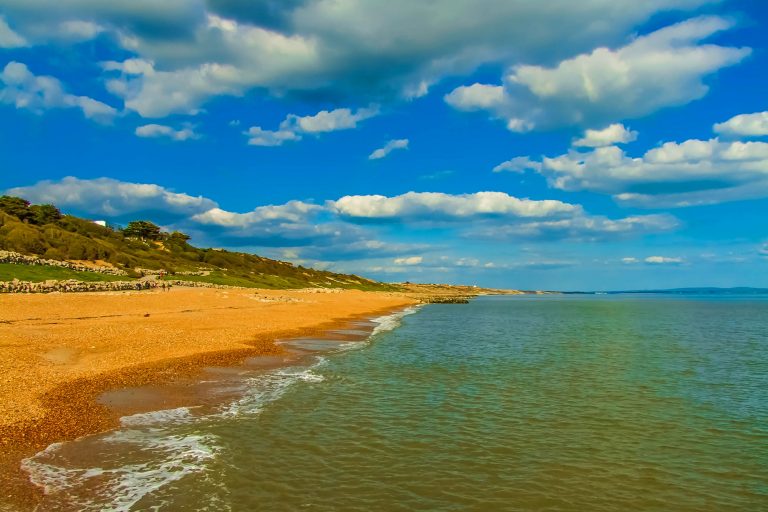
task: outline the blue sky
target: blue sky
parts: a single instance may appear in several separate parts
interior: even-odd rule
[[[762,1],[658,0],[520,1],[208,0],[0,0],[0,191],[60,206],[65,212],[120,223],[142,218],[191,234],[196,245],[229,248],[389,281],[445,282],[531,289],[614,289],[689,286],[768,286],[768,60],[765,35],[768,9]]]

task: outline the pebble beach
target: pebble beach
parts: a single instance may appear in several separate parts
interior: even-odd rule
[[[20,294],[0,295],[0,409],[0,480],[13,496],[33,493],[24,475],[18,468],[18,461],[53,443],[112,428],[119,419],[118,414],[96,400],[103,392],[124,387],[168,382],[196,372],[207,366],[226,366],[257,355],[279,355],[282,349],[274,343],[275,339],[318,334],[352,318],[373,315],[414,304],[417,300],[398,293],[368,292],[349,290],[280,290],[174,288],[165,290],[84,293]]]

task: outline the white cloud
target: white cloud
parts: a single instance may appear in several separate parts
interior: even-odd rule
[[[681,258],[677,257],[653,256],[648,256],[643,261],[648,264],[657,265],[678,265],[683,263],[685,261]]]
[[[229,212],[216,207],[197,214],[192,217],[193,220],[202,224],[226,227],[247,227],[265,221],[284,221],[296,223],[303,222],[311,215],[320,211],[323,207],[300,201],[290,201],[282,205],[259,206],[250,212],[244,213]]]
[[[641,259],[634,257],[625,257],[620,260],[625,264],[633,265],[643,263],[650,265],[679,265],[685,262],[684,258],[677,257],[655,256],[651,256]]]
[[[527,170],[532,170],[539,171],[541,167],[541,163],[532,160],[528,157],[515,157],[498,165],[493,168],[493,172],[505,172],[503,171],[521,173]]]
[[[555,62],[600,45],[614,45],[658,13],[699,7],[716,0],[591,0],[587,2],[551,0],[547,2],[480,0],[443,0],[438,4],[408,0],[339,2],[306,0],[275,2],[157,0],[75,0],[64,2],[49,0],[3,0],[3,11],[18,32],[34,42],[45,41],[63,22],[86,20],[109,31],[123,48],[138,57],[158,64],[154,73],[118,77],[124,84],[110,86],[123,92],[126,107],[148,118],[198,111],[209,98],[219,95],[241,95],[253,88],[264,88],[276,95],[307,92],[359,98],[414,97],[424,95],[432,85],[447,76],[468,74],[483,64],[509,65],[518,62]]]
[[[0,48],[15,48],[27,46],[28,44],[25,38],[20,35],[10,28],[3,16],[0,16]]]
[[[356,128],[358,122],[365,120],[378,115],[379,111],[378,106],[374,105],[366,108],[360,108],[353,113],[350,108],[341,108],[330,111],[321,111],[314,115],[306,116],[288,115],[285,121],[281,125],[281,129],[290,129],[297,132],[310,133],[316,133],[329,132]]]
[[[166,125],[152,124],[148,124],[136,128],[135,133],[138,137],[151,138],[165,137],[177,141],[183,141],[197,139],[201,137],[190,127],[186,127],[181,129],[175,129]]]
[[[622,143],[628,143],[636,140],[638,133],[635,131],[629,130],[622,124],[618,123],[614,123],[601,130],[587,129],[583,137],[574,141],[572,145],[576,147],[602,147]]]
[[[35,203],[51,203],[65,209],[76,208],[90,214],[103,215],[114,217],[144,211],[160,210],[176,216],[189,216],[216,207],[216,203],[201,196],[191,196],[186,194],[173,192],[159,185],[124,182],[109,178],[101,178],[85,180],[74,177],[66,177],[59,181],[43,180],[31,186],[13,188],[6,191],[7,194],[22,197]]]
[[[758,254],[765,257],[768,257],[768,243],[764,243],[758,250]]]
[[[409,139],[395,139],[388,142],[381,148],[374,150],[368,157],[368,159],[373,160],[385,158],[387,156],[394,150],[399,149],[407,149],[409,146]]]
[[[314,115],[302,116],[290,114],[282,121],[278,130],[266,130],[258,126],[253,126],[245,133],[249,138],[248,144],[260,146],[279,146],[288,141],[297,141],[302,139],[302,134],[315,134],[356,128],[359,122],[379,114],[378,106],[373,105],[366,108],[357,109],[354,113],[348,108],[341,108],[330,111],[321,111]]]
[[[420,256],[412,256],[410,257],[405,257],[395,258],[392,262],[396,265],[406,265],[410,266],[417,265],[421,264],[424,258]]]
[[[678,207],[713,203],[768,196],[768,142],[723,142],[715,138],[710,140],[688,140],[681,143],[669,142],[648,151],[642,157],[630,157],[621,149],[614,146],[599,148],[587,153],[573,151],[557,157],[542,159],[540,171],[552,187],[569,191],[589,190],[613,195],[618,201],[644,207],[656,207],[669,206]]]
[[[19,109],[27,109],[36,113],[55,108],[75,108],[80,109],[85,117],[98,121],[109,121],[118,113],[114,108],[90,97],[73,95],[66,92],[58,79],[50,76],[35,76],[25,64],[13,61],[8,63],[0,74],[0,103],[10,104]]]
[[[680,225],[679,221],[671,215],[661,214],[634,216],[618,219],[611,219],[601,216],[592,216],[584,214],[579,214],[569,218],[528,222],[480,228],[469,232],[469,236],[498,240],[509,239],[540,239],[561,240],[565,239],[590,242],[611,239],[618,239],[636,236],[644,234],[667,232],[676,230]]]
[[[107,61],[102,63],[102,68],[106,71],[118,71],[127,75],[135,75],[150,74],[154,73],[154,64],[150,61],[138,58],[131,58],[121,62],[115,61]]]
[[[764,136],[768,135],[768,111],[754,113],[737,115],[722,123],[715,124],[713,128],[715,132],[723,135],[736,136]]]
[[[673,231],[681,225],[674,216],[663,214],[633,216],[617,219],[588,215],[581,206],[553,200],[541,200],[519,199],[500,192],[481,192],[473,194],[453,195],[441,193],[422,193],[410,192],[399,196],[389,197],[379,195],[359,196],[346,196],[334,201],[328,201],[327,206],[344,220],[365,224],[372,221],[387,222],[403,222],[425,225],[440,223],[451,223],[461,231],[462,236],[495,240],[516,239],[566,239],[590,241],[630,237],[650,233]]]
[[[59,36],[70,41],[86,41],[94,38],[105,31],[105,27],[91,21],[79,20],[68,20],[60,23],[58,32]]]
[[[585,214],[580,206],[553,201],[520,200],[502,193],[483,193],[452,196],[445,194],[414,194],[387,198],[383,196],[350,196],[321,204],[295,200],[283,204],[258,206],[247,212],[228,211],[206,197],[174,192],[160,185],[124,182],[109,178],[87,179],[68,177],[58,181],[42,181],[30,186],[10,189],[3,193],[23,197],[35,203],[52,203],[69,212],[121,222],[143,217],[171,229],[178,229],[192,235],[198,243],[263,252],[268,247],[277,256],[290,249],[304,260],[341,261],[393,258],[396,266],[431,267],[422,256],[403,256],[410,254],[423,254],[436,248],[428,245],[397,243],[380,239],[376,233],[383,228],[363,221],[374,218],[398,218],[405,222],[413,222],[415,228],[429,227],[428,222],[447,220],[442,229],[454,231],[454,236],[490,239],[495,243],[523,239],[601,241],[668,231],[678,227],[677,219],[667,215],[650,215],[613,219]],[[452,263],[452,267],[502,268],[500,264],[484,262],[477,258],[463,257]],[[374,204],[362,205],[373,198]]]
[[[88,179],[67,177],[59,181],[42,181],[32,186],[9,189],[5,193],[26,198],[35,203],[52,203],[65,210],[72,210],[94,216],[123,219],[130,217],[146,216],[155,222],[170,224],[173,228],[217,240],[217,245],[238,246],[248,245],[273,247],[278,246],[287,247],[313,245],[348,245],[365,235],[355,226],[346,226],[337,222],[314,223],[314,216],[323,211],[323,207],[300,201],[293,201],[280,205],[259,206],[246,213],[231,212],[220,208],[216,202],[205,197],[173,192],[160,185],[124,182],[108,178]]]
[[[265,130],[257,126],[252,126],[248,131],[243,133],[249,137],[248,142],[249,145],[262,146],[281,146],[284,142],[301,140],[301,136],[290,130],[277,130],[275,131]]]
[[[455,109],[465,111],[471,111],[486,110],[493,111],[501,109],[507,104],[507,97],[503,86],[475,83],[469,86],[462,86],[455,89],[444,97],[445,101]]]
[[[699,42],[732,26],[731,22],[715,16],[696,18],[655,31],[615,50],[604,47],[562,61],[553,68],[534,65],[520,65],[512,67],[504,78],[503,97],[496,85],[475,84],[458,88],[445,97],[448,104],[463,110],[488,110],[493,117],[504,119],[509,129],[517,132],[567,125],[592,125],[608,123],[624,118],[638,118],[665,107],[682,105],[705,96],[709,89],[703,81],[705,77],[725,67],[736,64],[750,54],[750,49],[726,47]]]
[[[555,200],[540,200],[520,199],[501,192],[480,192],[472,194],[453,195],[434,192],[410,192],[394,197],[374,195],[345,196],[335,201],[328,202],[330,206],[338,215],[352,219],[411,220],[455,220],[481,216],[536,217],[545,217],[576,213],[581,211],[581,207]]]

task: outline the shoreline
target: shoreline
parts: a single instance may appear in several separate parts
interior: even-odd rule
[[[32,394],[38,403],[30,404],[29,411],[15,421],[8,421],[9,414],[0,416],[0,470],[0,481],[6,493],[7,504],[32,507],[41,493],[20,467],[20,461],[53,444],[119,427],[120,410],[103,404],[98,400],[105,392],[144,386],[164,386],[201,375],[208,367],[234,367],[253,357],[285,356],[288,352],[275,341],[325,335],[357,321],[393,313],[418,303],[417,299],[396,293],[347,291],[321,292],[277,290],[256,290],[255,295],[266,300],[240,309],[231,305],[233,296],[238,304],[253,298],[254,290],[179,290],[172,292],[144,292],[137,300],[146,309],[145,298],[156,306],[164,304],[166,311],[136,314],[131,309],[123,314],[64,316],[60,310],[47,303],[48,317],[34,315],[34,305],[17,318],[0,317],[0,352],[8,365],[10,343],[6,343],[9,330],[24,327],[49,342],[36,347],[39,356],[50,355],[50,336],[66,332],[82,340],[103,333],[106,323],[116,332],[96,344],[130,343],[136,341],[124,335],[154,316],[190,315],[185,298],[205,304],[193,313],[201,323],[193,332],[201,331],[218,341],[190,347],[182,335],[173,341],[162,338],[174,324],[142,335],[151,337],[150,343],[152,347],[171,345],[181,349],[182,355],[175,357],[156,357],[146,361],[111,361],[107,371],[93,371],[71,378],[57,374],[60,381],[37,394],[26,392],[26,402]],[[142,292],[122,292],[47,296],[66,303],[88,296],[78,311],[87,310],[96,302],[118,302],[120,306]],[[38,357],[36,363],[55,370],[73,363],[65,357],[68,353],[59,350],[56,361]],[[227,331],[232,329],[233,315],[242,323],[236,328],[248,330],[245,338],[227,338]],[[0,384],[4,396],[9,397],[9,381],[24,374],[16,367]],[[27,367],[26,384],[34,387],[35,371]],[[275,318],[267,326],[258,321],[265,315]],[[22,297],[21,302],[50,303],[44,298],[30,302]],[[14,300],[0,297],[0,307]],[[105,356],[108,360],[121,355],[119,351]],[[185,317],[182,322],[186,325],[195,321]],[[60,345],[67,347],[67,340],[57,340]],[[175,300],[178,307],[166,307]]]

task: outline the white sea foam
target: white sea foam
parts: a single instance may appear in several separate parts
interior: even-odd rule
[[[144,497],[191,474],[203,472],[218,450],[215,436],[208,434],[173,434],[157,429],[120,429],[103,437],[93,436],[76,441],[82,444],[81,450],[96,449],[99,442],[122,444],[121,459],[128,459],[130,463],[119,463],[105,456],[98,467],[82,467],[61,454],[64,444],[58,443],[50,446],[36,455],[22,462],[22,467],[30,476],[32,482],[44,489],[45,496],[39,508],[43,510],[103,510],[128,511]]]
[[[279,399],[296,383],[320,384],[326,379],[318,370],[329,362],[319,355],[310,366],[280,368],[245,380],[243,396],[207,414],[193,414],[191,408],[186,407],[136,414],[120,418],[120,429],[104,434],[86,437],[75,441],[74,455],[88,453],[89,457],[81,463],[62,453],[62,448],[73,448],[70,444],[56,443],[22,462],[22,467],[30,476],[31,481],[42,488],[46,494],[40,510],[103,510],[128,511],[146,497],[189,475],[199,474],[206,478],[216,478],[205,473],[221,448],[220,440],[214,435],[201,433],[209,430],[211,425],[234,418],[258,414],[269,404]],[[399,326],[402,318],[417,311],[417,306],[374,319],[376,326],[368,339]],[[201,509],[226,510],[227,506],[212,497],[210,506],[200,502]],[[342,351],[364,346],[364,342],[350,342],[339,345]]]
[[[190,407],[180,407],[175,409],[170,409],[136,414],[120,418],[120,423],[122,427],[129,427],[148,426],[172,423],[179,424],[194,421],[194,417],[191,413]]]
[[[373,319],[371,320],[378,324],[372,332],[371,337],[375,336],[381,333],[393,330],[401,325],[402,318],[409,315],[416,313],[421,306],[412,306],[401,311]]]

